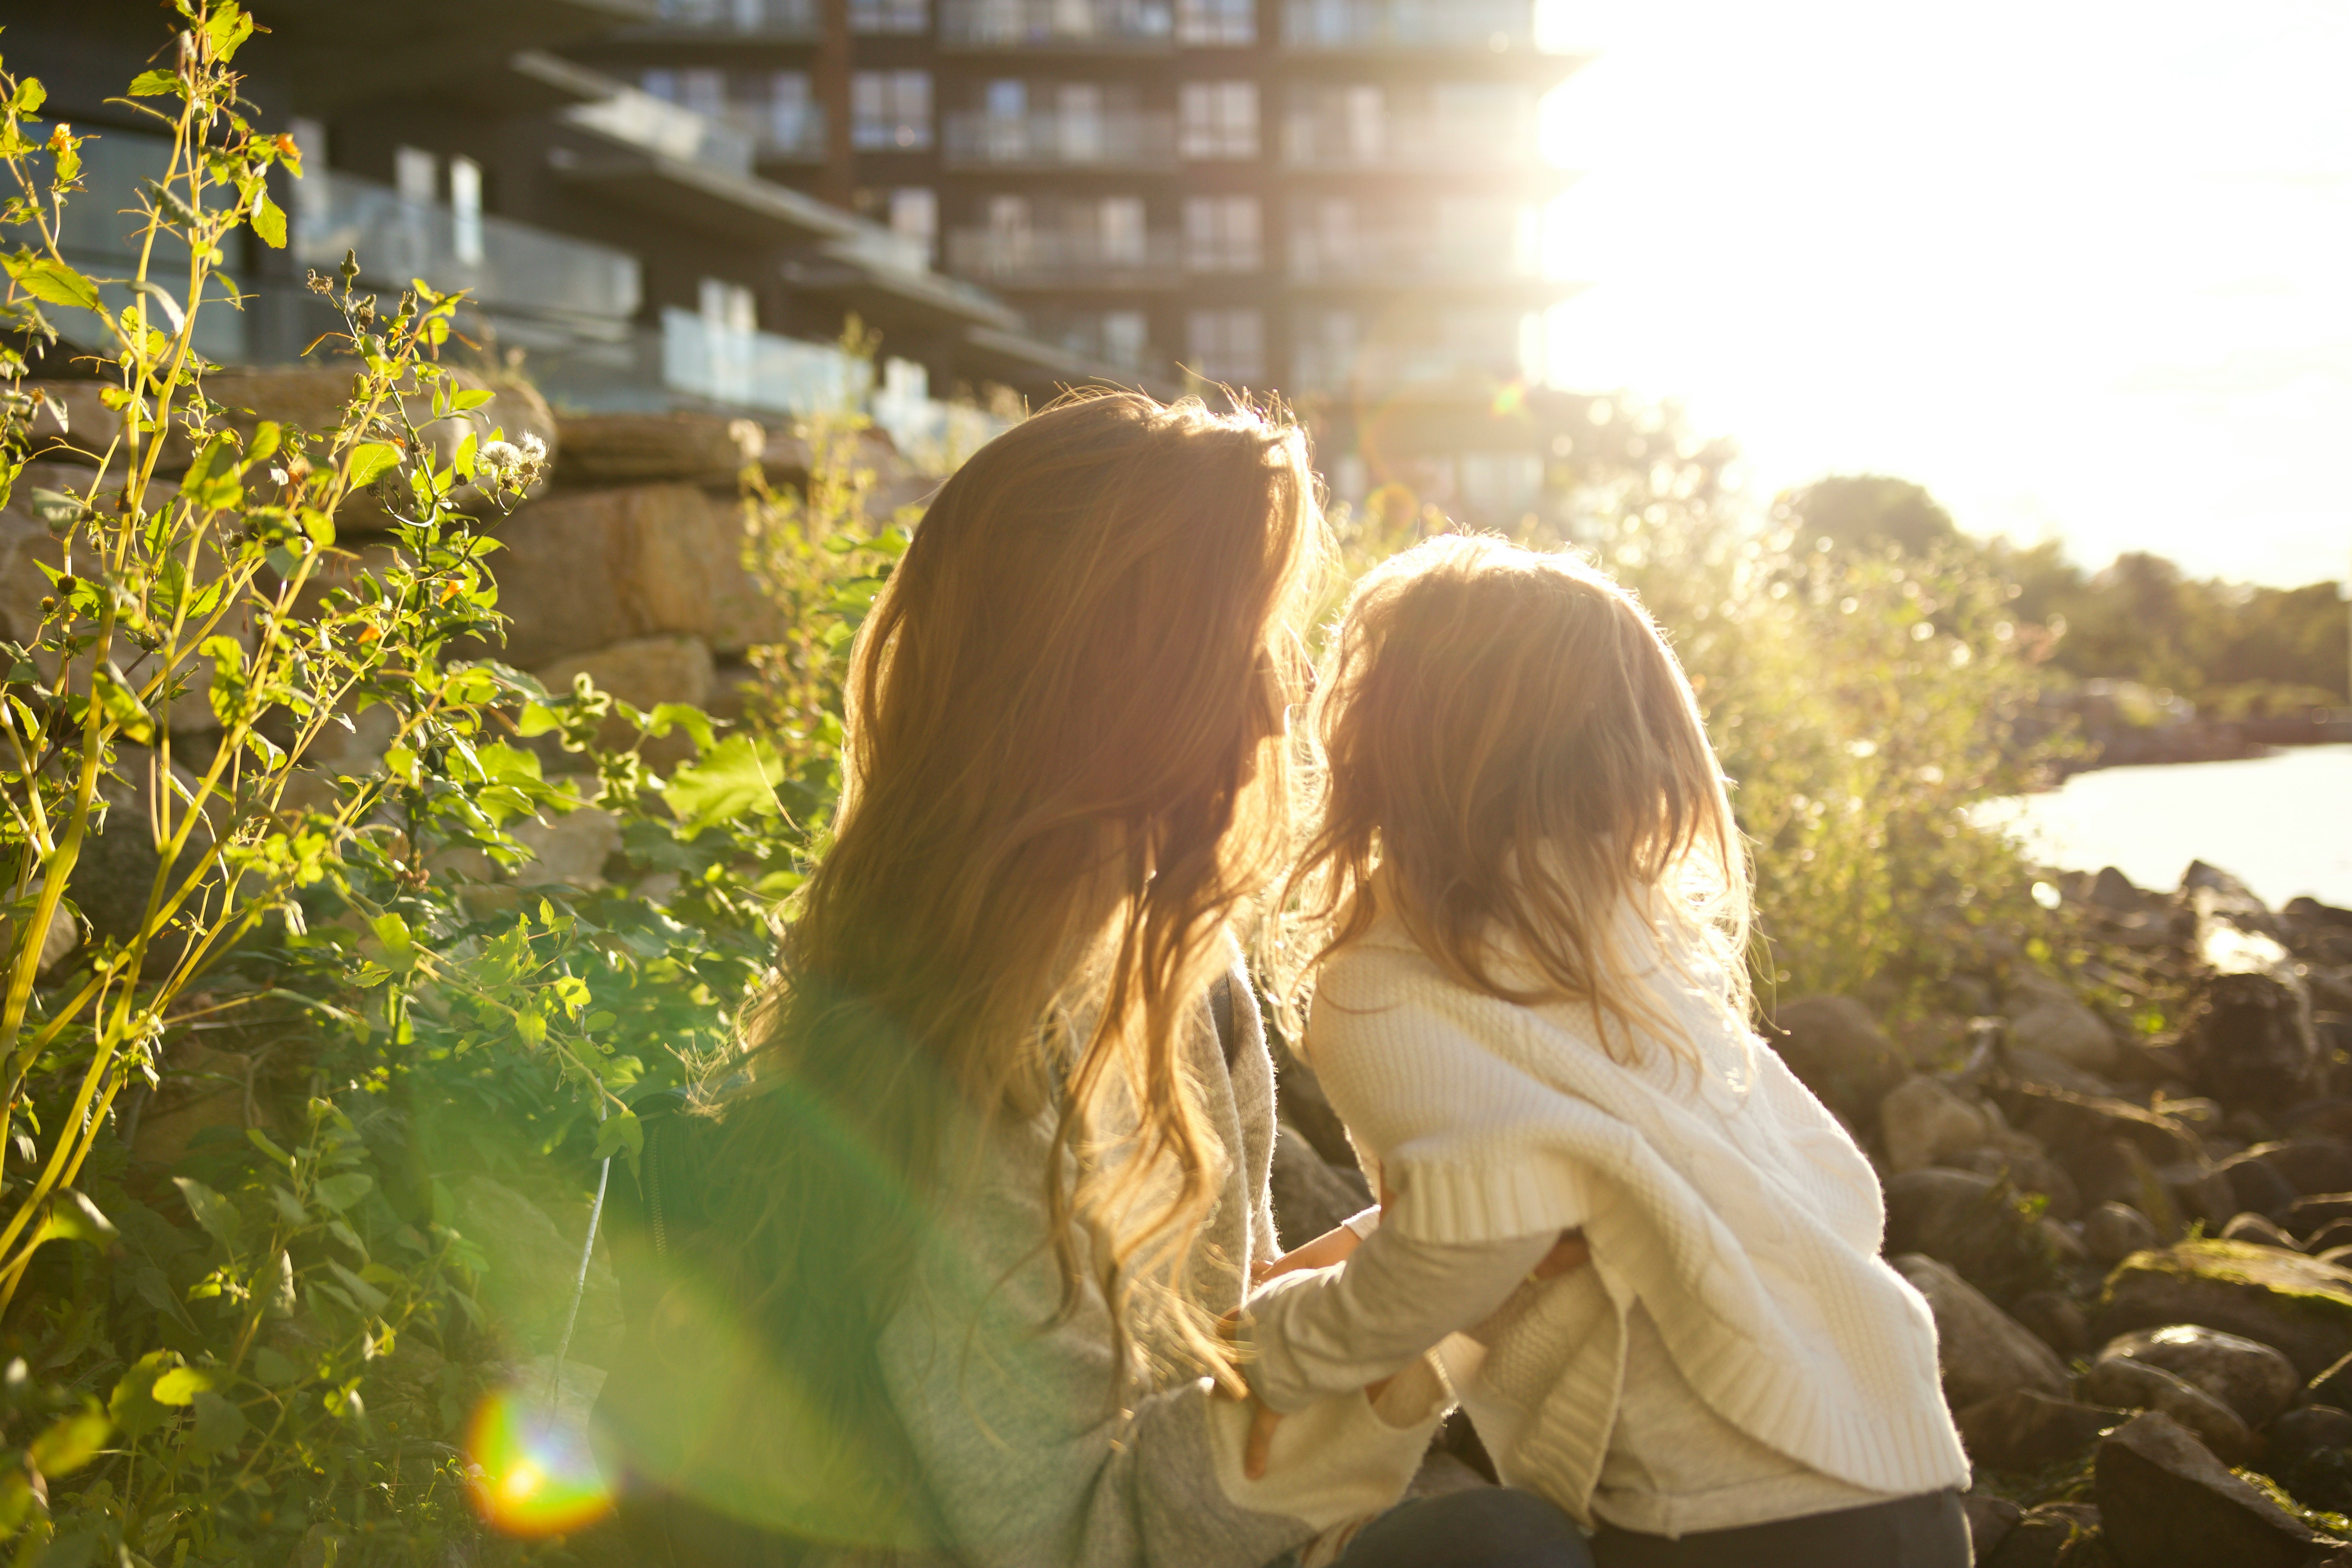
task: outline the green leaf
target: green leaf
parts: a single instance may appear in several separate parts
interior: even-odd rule
[[[703,710],[689,704],[671,702],[656,704],[648,717],[647,732],[656,737],[667,736],[673,728],[684,729],[694,741],[698,753],[708,752],[714,746],[716,738],[712,721]]]
[[[293,1157],[269,1138],[266,1132],[257,1128],[247,1128],[247,1139],[264,1154],[280,1165],[291,1169],[293,1163]]]
[[[241,1219],[235,1206],[218,1193],[192,1178],[173,1177],[173,1182],[180,1189],[192,1214],[201,1226],[226,1248],[234,1253],[241,1237]]]
[[[252,1374],[256,1380],[269,1387],[282,1387],[298,1380],[301,1375],[300,1370],[291,1360],[274,1349],[265,1345],[256,1348],[252,1360]]]
[[[41,1228],[41,1239],[64,1239],[101,1247],[118,1237],[117,1228],[84,1193],[68,1187],[58,1193]]]
[[[287,243],[287,220],[284,213],[268,195],[264,193],[257,200],[250,218],[250,223],[254,232],[272,248],[283,249]]]
[[[340,1214],[358,1202],[373,1187],[373,1177],[363,1173],[347,1173],[321,1179],[312,1189],[312,1195],[317,1202]]]
[[[385,442],[369,442],[356,447],[351,454],[350,482],[354,489],[371,484],[383,474],[397,466],[403,459],[403,450],[399,446]]]
[[[109,1401],[109,1416],[126,1440],[133,1440],[161,1426],[169,1415],[168,1407],[155,1401],[152,1392],[157,1380],[178,1364],[179,1355],[166,1349],[149,1352],[129,1369],[114,1387]]]
[[[560,732],[562,726],[561,718],[551,710],[538,702],[530,701],[525,703],[518,721],[517,732],[523,739],[551,732]]]
[[[304,1227],[311,1223],[312,1217],[292,1193],[282,1186],[273,1185],[271,1191],[274,1205],[280,1217],[288,1224],[298,1228]]]
[[[37,79],[26,78],[20,83],[12,106],[18,114],[28,115],[36,113],[46,100],[47,93],[45,85]]]
[[[485,405],[496,396],[495,391],[487,389],[465,389],[456,392],[451,400],[454,411],[463,413]]]
[[[208,1460],[220,1458],[237,1449],[249,1428],[246,1416],[235,1403],[219,1394],[206,1390],[198,1392],[194,1398],[193,1438],[201,1457]]]
[[[598,1126],[592,1158],[602,1160],[625,1152],[633,1165],[643,1151],[644,1134],[642,1122],[633,1112],[624,1111],[610,1116]]]
[[[110,663],[95,672],[94,684],[104,715],[122,734],[135,744],[146,745],[152,742],[155,732],[154,722],[120,670]]]
[[[664,797],[689,839],[709,826],[736,820],[745,815],[773,816],[782,814],[774,787],[785,776],[782,760],[767,743],[751,735],[735,735],[718,744],[693,763],[679,768],[669,782]]]
[[[132,79],[128,91],[131,96],[158,96],[177,91],[181,81],[175,72],[158,69],[142,72]]]
[[[197,1394],[214,1388],[218,1381],[215,1373],[209,1368],[184,1365],[166,1371],[155,1380],[150,1391],[152,1398],[161,1405],[184,1407],[191,1404]]]
[[[330,1258],[327,1261],[328,1267],[342,1283],[352,1298],[367,1312],[381,1314],[389,1302],[389,1298],[381,1290],[362,1279],[359,1274]]]
[[[21,261],[10,260],[7,269],[26,292],[45,302],[100,311],[102,303],[96,285],[81,272],[55,258],[35,258]]]
[[[36,1470],[47,1479],[68,1475],[85,1465],[104,1443],[112,1427],[107,1416],[93,1407],[61,1416],[31,1442],[27,1456]]]

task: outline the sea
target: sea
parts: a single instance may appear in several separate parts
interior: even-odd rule
[[[2273,909],[2300,894],[2339,907],[2352,907],[2352,743],[2281,749],[2259,759],[2115,767],[2074,774],[2054,790],[1986,803],[1982,818],[2008,827],[2040,862],[2062,869],[2095,869],[2113,864],[2139,887],[2161,890],[2175,888],[2190,862],[2200,859],[2231,872]]]

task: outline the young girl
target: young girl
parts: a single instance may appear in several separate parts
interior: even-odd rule
[[[1934,1324],[1923,1300],[1879,1258],[1884,1206],[1871,1167],[1836,1122],[1745,1025],[1746,860],[1688,681],[1632,597],[1590,567],[1484,537],[1430,540],[1370,574],[1354,593],[1318,700],[1317,729],[1328,760],[1324,820],[1297,875],[1320,967],[1305,1048],[1385,1205],[1361,1245],[1336,1231],[1299,1262],[1351,1252],[1343,1264],[1270,1275],[1239,1330],[1260,1422],[1400,1370],[1433,1345],[1506,1482],[1537,1492],[1592,1526],[1601,1566],[1783,1563],[1965,1568],[1970,1550],[1957,1497],[1969,1468],[1939,1391]],[[1590,1267],[1531,1276],[1566,1232],[1581,1231]]]

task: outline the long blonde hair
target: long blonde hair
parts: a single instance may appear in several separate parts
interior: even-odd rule
[[[781,943],[779,988],[751,1029],[761,1091],[740,1107],[735,1168],[748,1184],[745,1247],[777,1312],[855,1312],[868,1326],[895,1301],[911,1261],[905,1233],[935,1185],[951,1126],[1056,1109],[1052,1156],[1041,1169],[1066,1313],[1090,1274],[1107,1300],[1122,1373],[1148,1321],[1157,1345],[1229,1379],[1232,1367],[1187,1279],[1228,1160],[1184,1061],[1184,1033],[1224,957],[1223,932],[1281,873],[1292,847],[1285,716],[1307,689],[1299,625],[1327,552],[1303,431],[1277,416],[1115,394],[1066,396],[981,448],[940,490],[858,637],[848,694],[844,789],[834,841],[804,889]],[[806,1144],[786,1110],[811,1106],[887,1175],[905,1199],[829,1259],[799,1160]]]
[[[1570,553],[1537,553],[1494,536],[1439,535],[1379,565],[1357,583],[1322,668],[1312,728],[1322,759],[1317,826],[1289,887],[1294,915],[1285,943],[1300,976],[1387,911],[1454,982],[1517,1003],[1586,1002],[1601,1045],[1624,1061],[1641,1028],[1678,1051],[1687,1047],[1662,1007],[1633,983],[1620,922],[1630,900],[1665,934],[1697,941],[1729,977],[1725,1005],[1744,1016],[1748,1007],[1744,956],[1749,917],[1747,857],[1690,684],[1656,626],[1627,591]]]

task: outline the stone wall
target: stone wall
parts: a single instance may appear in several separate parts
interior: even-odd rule
[[[477,650],[562,687],[582,671],[618,697],[639,707],[677,700],[730,713],[749,648],[780,636],[781,620],[741,565],[740,470],[748,454],[759,456],[772,480],[795,483],[805,476],[807,448],[788,431],[709,413],[561,415],[527,386],[459,378],[497,394],[473,418],[484,437],[497,426],[511,439],[536,435],[551,450],[550,476],[510,516],[483,515],[479,525],[503,547],[489,562],[509,625],[504,645]],[[99,400],[97,382],[47,383],[68,408],[64,423],[45,413],[41,430],[58,444],[26,471],[0,521],[0,638],[25,643],[35,635],[47,581],[32,564],[62,557],[36,508],[35,490],[86,488],[95,456],[118,437],[121,421]],[[205,388],[247,429],[264,418],[314,430],[332,427],[352,384],[341,371],[300,370],[217,373]],[[323,580],[345,579],[393,550],[386,515],[372,497],[356,496],[337,518],[341,560],[327,563]],[[885,433],[867,431],[865,459],[877,473],[877,504],[884,510],[924,496],[932,483],[900,459]],[[201,689],[174,709],[174,730],[195,735],[212,725]],[[366,725],[325,761],[344,768],[367,759]],[[166,473],[183,470],[193,457],[184,436],[169,437],[162,464]],[[445,457],[463,436],[455,419],[426,430]]]

